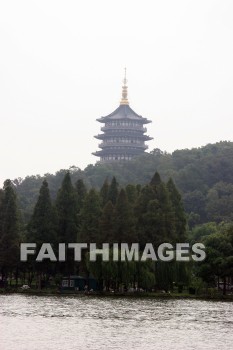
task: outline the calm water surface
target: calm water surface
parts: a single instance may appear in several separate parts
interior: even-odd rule
[[[71,350],[84,348],[93,350],[130,349],[150,350],[155,349],[168,350],[184,349],[207,350],[232,349],[233,339],[233,303],[190,300],[124,299],[85,297],[48,297],[20,295],[1,295],[0,300],[0,350]]]

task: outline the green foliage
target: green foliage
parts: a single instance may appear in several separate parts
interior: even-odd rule
[[[28,226],[28,231],[27,238],[28,242],[34,242],[38,244],[38,246],[46,242],[49,242],[53,244],[57,243],[57,229],[58,229],[56,212],[52,205],[47,181],[45,179],[42,184],[37,202],[35,206],[34,211]]]
[[[78,205],[77,204],[77,195],[71,181],[70,173],[67,171],[63,180],[62,185],[58,192],[56,200],[56,206],[58,218],[58,236],[59,242],[68,243],[72,242],[76,242],[77,238],[78,225],[77,218]]]
[[[214,222],[210,222],[205,224],[195,226],[189,233],[189,240],[191,243],[200,242],[201,239],[211,234],[216,234],[218,231],[218,225]]]
[[[78,179],[75,186],[76,187],[77,197],[77,212],[79,213],[81,210],[83,206],[86,194],[87,194],[87,189],[82,179]]]
[[[2,273],[7,274],[17,270],[16,247],[19,241],[19,235],[24,233],[24,228],[20,226],[17,208],[16,189],[19,199],[21,216],[28,225],[27,238],[41,242],[45,241],[74,242],[95,242],[99,244],[106,242],[140,242],[141,251],[146,242],[151,242],[156,246],[166,241],[173,243],[186,241],[186,209],[189,232],[188,239],[191,243],[202,241],[206,245],[207,258],[203,263],[193,265],[159,264],[154,265],[125,262],[121,263],[106,263],[99,261],[95,264],[87,264],[85,273],[92,273],[98,277],[99,282],[107,288],[138,285],[146,289],[156,287],[167,290],[172,289],[174,281],[178,286],[187,285],[200,278],[209,285],[216,286],[216,278],[225,281],[233,277],[232,267],[233,261],[233,232],[231,224],[233,220],[232,212],[233,202],[233,142],[221,142],[196,149],[176,151],[170,154],[157,149],[134,159],[130,163],[102,164],[90,165],[83,171],[73,166],[68,170],[61,170],[54,175],[46,174],[46,182],[42,176],[32,176],[25,179],[17,179],[12,183],[8,180],[0,192],[0,266]],[[59,273],[73,273],[75,267],[70,259],[64,270],[59,267]],[[113,178],[109,186],[108,182],[107,178]]]
[[[208,235],[204,236],[202,240],[206,247],[206,259],[199,264],[199,268],[197,274],[205,281],[211,286],[215,286],[217,282],[215,277],[222,279],[226,284],[226,277],[231,277],[232,279],[233,273],[233,235],[233,226],[228,227],[224,225],[223,227],[219,226],[218,231]],[[223,293],[227,293],[225,287]]]
[[[113,205],[111,201],[108,201],[106,205],[104,206],[102,214],[100,218],[99,224],[100,230],[100,235],[98,241],[101,243],[112,243],[114,242],[115,232],[115,210]]]
[[[115,225],[114,229],[115,233],[115,242],[122,243],[130,243],[137,242],[137,238],[135,232],[135,220],[134,218],[132,209],[128,201],[127,195],[125,190],[123,189],[122,188],[117,199],[115,213]]]
[[[77,241],[78,229],[78,196],[77,192],[73,186],[71,180],[70,172],[67,172],[64,177],[61,187],[58,192],[55,204],[57,212],[58,220],[58,230],[57,239],[59,243],[72,243]],[[59,272],[69,274],[74,273],[75,269],[75,265],[71,254],[68,254],[67,261],[59,264]]]
[[[153,261],[148,260],[144,262],[138,262],[137,265],[137,278],[139,287],[147,290],[151,290],[155,286],[156,282],[155,272],[154,263]]]
[[[6,180],[4,183],[3,191],[1,191],[0,200],[0,207],[1,211],[0,218],[0,271],[2,276],[6,277],[16,269],[19,262],[19,219],[18,215],[16,194],[13,185],[10,180]]]
[[[92,189],[91,189],[85,198],[84,202],[83,207],[80,213],[80,223],[81,223],[78,240],[79,242],[92,243],[98,243],[100,239],[99,228],[99,222],[101,215],[102,211],[100,203],[100,198],[99,194],[96,190]]]
[[[156,261],[155,268],[156,284],[159,289],[162,289],[166,291],[167,292],[172,289],[173,285],[174,277],[174,268],[172,263],[162,262],[164,261],[158,261],[157,263]]]
[[[52,204],[49,191],[48,184],[46,180],[44,180],[40,189],[39,196],[36,204],[31,218],[27,228],[26,240],[37,244],[36,254],[37,252],[37,255],[43,243],[47,243],[48,242],[53,245],[55,252],[57,252],[58,234],[58,218],[56,214],[56,211]],[[54,274],[55,268],[55,263],[53,264],[45,260],[45,261],[38,263],[31,257],[30,261],[27,265],[28,270],[32,271],[36,271],[38,274],[38,287],[41,288],[41,274],[43,273],[47,275],[47,279],[49,274]]]
[[[206,195],[201,192],[202,191],[196,190],[195,191],[189,192],[183,194],[183,199],[185,206],[186,212],[189,213],[189,226],[191,227],[196,226],[194,225],[198,223],[205,222],[206,220]],[[196,219],[193,219],[195,215]]]
[[[233,204],[233,184],[226,183],[222,182],[219,182],[213,186],[208,192],[206,200],[206,208],[208,220],[212,221],[216,221],[218,223],[222,221],[233,221],[233,210],[232,212]]]
[[[140,243],[143,247],[147,242],[152,242],[156,246],[167,240],[171,242],[177,240],[176,233],[176,224],[178,231],[178,221],[176,222],[175,214],[170,197],[169,192],[166,186],[161,180],[158,174],[156,172],[150,183],[150,185],[146,185],[142,190],[137,202],[135,209],[137,220],[137,229]],[[183,209],[180,203],[180,211]],[[175,187],[174,185],[173,191],[175,191]],[[181,225],[180,221],[179,225]]]
[[[74,166],[70,168],[70,174],[74,184],[79,179],[83,180],[88,188],[93,187],[99,190],[106,178],[116,177],[122,186],[139,184],[144,185],[150,181],[156,169],[164,181],[168,181],[171,176],[182,196],[186,212],[189,214],[189,224],[191,228],[197,223],[201,224],[209,220],[219,222],[225,220],[232,221],[232,213],[230,209],[232,206],[232,187],[227,185],[233,185],[233,142],[228,142],[224,141],[214,144],[209,144],[203,147],[199,148],[180,150],[175,151],[171,154],[162,151],[158,149],[153,150],[150,154],[146,153],[138,157],[127,163],[121,163],[89,165],[82,171],[78,168]],[[44,177],[38,175],[34,176],[29,176],[24,179],[15,179],[14,182],[19,198],[20,208],[22,212],[24,220],[28,222],[31,215],[38,196],[39,189]],[[50,174],[45,175],[49,185],[52,200],[56,199],[56,194],[67,171],[62,169],[54,175]],[[111,191],[109,199],[115,204],[117,196],[116,185]],[[216,187],[214,186],[220,182],[220,187]],[[130,202],[132,202],[128,192],[127,192]],[[213,188],[215,194],[211,193]],[[216,204],[212,203],[217,199]]]
[[[182,242],[185,241],[186,237],[186,216],[185,216],[183,204],[181,196],[176,187],[172,179],[169,179],[169,180],[167,184],[167,188],[169,193],[169,200],[170,198],[173,214],[175,233],[175,235],[178,241]]]
[[[128,199],[129,203],[133,206],[135,205],[140,191],[135,185],[129,184],[128,184],[125,189]]]
[[[105,206],[109,200],[109,186],[108,179],[104,179],[106,180],[104,181],[103,185],[100,190],[101,204],[103,206]]]
[[[161,184],[161,179],[159,174],[157,173],[159,172],[155,172],[155,173],[150,182],[150,185],[155,187]]]
[[[109,201],[111,201],[113,205],[115,205],[117,200],[118,194],[118,186],[119,186],[116,180],[115,176],[114,176],[110,185],[108,193],[108,197],[107,197]]]

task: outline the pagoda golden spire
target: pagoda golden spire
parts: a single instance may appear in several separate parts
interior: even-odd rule
[[[128,88],[126,84],[127,84],[126,73],[126,67],[125,69],[125,75],[123,80],[122,93],[122,98],[120,102],[120,105],[129,105],[128,98]]]

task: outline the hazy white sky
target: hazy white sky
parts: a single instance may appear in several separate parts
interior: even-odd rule
[[[233,140],[233,0],[145,0],[141,1],[125,0],[91,0],[87,1],[29,0],[0,0],[0,186],[4,179],[51,172],[74,165],[84,168],[88,163],[95,163],[97,159],[90,153],[97,150],[99,141],[92,137],[100,132],[101,123],[96,122],[96,118],[109,114],[119,105],[124,67],[127,66],[130,105],[137,113],[152,120],[152,124],[148,124],[148,134],[155,139],[148,143],[150,150],[157,147],[170,152],[176,149],[196,147],[222,140]]]

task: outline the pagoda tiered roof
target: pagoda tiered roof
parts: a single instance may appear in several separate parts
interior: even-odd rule
[[[139,115],[135,112],[133,110],[130,106],[125,104],[121,104],[119,107],[110,114],[97,119],[97,121],[101,122],[102,123],[106,123],[107,121],[116,120],[131,120],[140,122],[143,124],[147,124],[151,122],[151,120],[146,119],[148,118],[143,118],[143,117]]]
[[[93,136],[97,139],[103,140],[110,137],[116,137],[114,136],[123,137],[136,137],[145,141],[148,141],[153,139],[153,138],[147,135],[145,135],[142,133],[137,133],[133,135],[134,134],[127,132],[123,133],[116,133],[112,132],[111,134],[110,132],[107,134],[99,134],[95,136]]]

